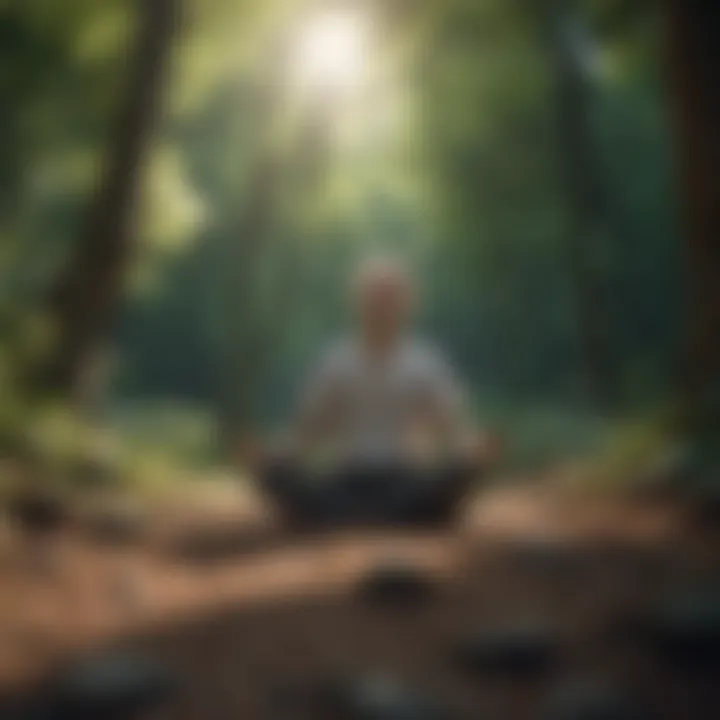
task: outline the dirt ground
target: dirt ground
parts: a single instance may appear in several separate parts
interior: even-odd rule
[[[438,530],[348,530],[314,536],[285,532],[259,511],[224,501],[220,508],[168,507],[156,512],[148,537],[127,546],[104,545],[71,529],[52,542],[49,559],[6,531],[0,561],[0,684],[8,698],[28,690],[47,673],[78,655],[116,646],[146,653],[172,671],[178,681],[171,698],[150,716],[159,720],[213,720],[317,717],[304,703],[302,691],[334,677],[384,673],[449,703],[467,718],[537,718],[555,690],[571,680],[609,686],[636,697],[651,717],[684,720],[720,717],[720,705],[713,681],[668,670],[624,631],[622,622],[674,588],[691,587],[718,578],[716,542],[669,507],[654,507],[593,497],[564,495],[537,487],[514,487],[488,492],[469,506],[457,528]],[[477,627],[495,627],[538,618],[554,627],[561,653],[543,677],[472,675],[461,671],[451,657],[453,640]],[[397,608],[367,601],[357,586],[377,565],[393,561],[418,566],[434,584],[433,595]]]

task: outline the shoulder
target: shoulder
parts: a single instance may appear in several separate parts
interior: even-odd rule
[[[406,350],[408,360],[416,370],[433,375],[444,372],[449,366],[449,362],[445,354],[438,345],[422,338],[417,338],[409,342]]]

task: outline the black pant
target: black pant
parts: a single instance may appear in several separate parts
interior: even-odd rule
[[[313,524],[326,522],[339,523],[350,521],[428,522],[449,520],[467,494],[480,470],[468,462],[446,462],[439,466],[419,468],[397,463],[390,463],[382,465],[350,464],[325,473],[312,473],[293,461],[284,460],[268,463],[261,474],[260,481],[263,490],[284,514],[295,520]]]

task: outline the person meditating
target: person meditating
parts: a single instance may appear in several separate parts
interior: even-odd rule
[[[308,524],[354,520],[429,522],[450,520],[490,458],[491,442],[475,429],[465,406],[463,391],[451,368],[439,351],[414,336],[411,323],[418,304],[418,290],[405,265],[389,258],[373,258],[360,266],[352,284],[352,298],[356,319],[354,333],[333,343],[320,360],[303,392],[288,438],[279,448],[260,451],[256,445],[249,451],[261,491],[290,519]]]

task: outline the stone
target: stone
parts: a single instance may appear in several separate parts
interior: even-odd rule
[[[52,493],[38,492],[28,492],[16,496],[10,499],[7,510],[7,514],[10,521],[26,533],[34,535],[47,535],[58,531],[68,521],[68,509],[63,501]]]
[[[351,720],[456,720],[459,716],[455,711],[394,677],[380,673],[373,673],[366,675],[343,680],[326,689],[321,706],[321,718],[347,718]]]
[[[622,693],[609,686],[589,681],[563,682],[551,691],[540,714],[541,720],[648,720],[648,715],[637,707]]]
[[[559,641],[554,627],[542,621],[527,620],[520,620],[493,627],[470,630],[456,640],[452,648],[452,655],[459,669],[470,674],[486,674],[522,677],[542,674],[548,671],[556,662],[560,653]]]
[[[678,593],[661,601],[641,623],[641,628],[651,648],[660,659],[672,665],[689,669],[720,669],[720,592],[716,590],[711,591]]]
[[[130,718],[141,712],[145,712],[158,705],[170,695],[173,683],[170,675],[165,669],[142,656],[126,653],[107,653],[86,658],[71,665],[54,680],[48,693],[49,717],[60,719],[85,720]]]
[[[395,561],[382,564],[372,569],[361,579],[358,589],[359,596],[369,602],[385,605],[399,605],[406,606],[429,600],[438,589],[437,582],[427,570],[409,563]]]

